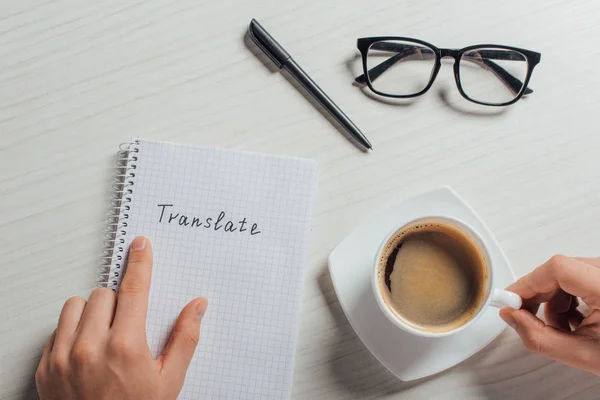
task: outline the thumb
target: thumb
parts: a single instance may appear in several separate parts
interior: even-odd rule
[[[173,378],[183,383],[187,370],[192,359],[199,340],[201,320],[209,304],[205,298],[197,298],[184,307],[179,316],[172,331],[168,344],[159,359],[162,365],[162,370]]]
[[[517,310],[511,309],[503,309],[500,313],[501,318],[514,329],[520,337],[525,347],[534,352],[577,368],[590,370],[598,356],[598,351],[591,338],[560,330],[548,325],[527,310],[521,309]]]

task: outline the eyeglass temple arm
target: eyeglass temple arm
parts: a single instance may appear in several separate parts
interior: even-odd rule
[[[472,57],[468,57],[467,60],[479,65],[483,64],[488,67],[497,77],[511,89],[516,96],[519,92],[523,86],[523,82],[511,74],[503,68],[497,64],[493,62],[488,59],[482,58],[481,59]],[[532,94],[533,90],[527,87],[524,92],[524,95]]]
[[[516,94],[521,90],[523,83],[499,65],[488,59],[491,58],[501,60],[517,60],[522,61],[518,58],[514,58],[512,54],[505,51],[483,50],[477,51],[483,58],[468,57],[464,59],[481,65],[482,63],[486,66]],[[376,79],[388,69],[396,63],[409,55],[414,54],[414,47],[391,43],[374,43],[373,48],[380,50],[394,51],[398,53],[368,71],[371,82]],[[354,79],[358,84],[366,84],[366,78],[364,73]],[[533,89],[526,88],[524,95],[532,93]]]

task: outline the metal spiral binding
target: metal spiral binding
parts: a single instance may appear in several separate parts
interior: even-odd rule
[[[98,282],[98,287],[107,287],[116,291],[121,279],[124,263],[125,239],[128,228],[128,221],[130,213],[135,173],[137,165],[140,140],[120,144],[117,157],[114,181],[112,188],[110,205],[105,234],[104,246]]]

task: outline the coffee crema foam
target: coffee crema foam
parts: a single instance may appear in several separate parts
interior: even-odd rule
[[[458,228],[442,222],[423,222],[409,226],[395,233],[387,242],[378,261],[378,287],[387,306],[401,319],[418,330],[430,332],[444,332],[453,330],[465,324],[479,311],[485,298],[487,290],[487,271],[485,259],[478,247],[468,235]]]

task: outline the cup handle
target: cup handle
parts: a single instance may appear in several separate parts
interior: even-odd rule
[[[503,308],[507,307],[515,309],[520,309],[522,305],[522,300],[520,296],[512,292],[505,290],[496,288],[492,290],[491,299],[489,305],[496,308]]]

